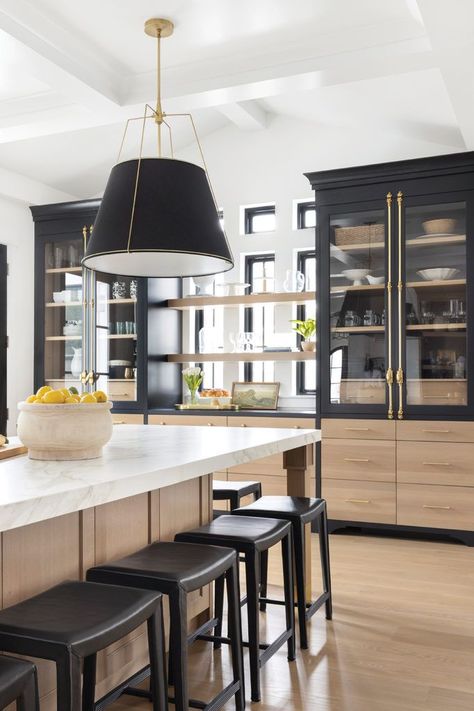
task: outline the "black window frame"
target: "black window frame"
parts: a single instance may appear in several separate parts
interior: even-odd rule
[[[254,217],[264,214],[273,214],[276,221],[276,206],[273,204],[269,204],[256,207],[248,207],[244,209],[244,227],[246,235],[251,234],[264,234],[267,232],[274,232],[275,230],[270,230],[262,232],[254,231],[253,226],[253,221]]]
[[[305,387],[306,371],[306,362],[297,362],[296,367],[296,395],[316,395],[316,389],[309,389]],[[314,249],[300,250],[297,255],[297,269],[303,273],[306,276],[307,271],[306,266],[306,261],[309,259],[316,259],[316,250]],[[297,319],[303,320],[305,319],[306,309],[305,305],[299,305],[297,308]],[[302,338],[298,334],[297,339],[298,347],[300,347]]]
[[[308,226],[305,224],[307,212],[311,212],[316,211],[316,206],[315,201],[305,201],[297,203],[297,229],[314,229],[314,226]]]
[[[253,284],[252,281],[252,270],[254,264],[258,263],[271,261],[275,264],[275,252],[271,253],[267,253],[247,255],[245,257],[245,265],[244,270],[246,283],[250,284],[250,290],[252,291]],[[253,330],[253,307],[249,307],[244,309],[244,332],[250,332]],[[253,363],[248,362],[244,364],[244,378],[245,382],[251,382],[253,379]]]

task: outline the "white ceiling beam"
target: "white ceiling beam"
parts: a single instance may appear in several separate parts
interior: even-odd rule
[[[43,183],[31,179],[23,175],[5,169],[0,167],[0,195],[7,198],[25,203],[30,205],[63,202],[73,200],[77,200],[77,197],[51,187]]]
[[[473,73],[474,55],[474,43],[472,35],[472,29],[474,22],[474,5],[471,0],[454,0],[449,3],[436,3],[431,0],[417,0],[417,5],[430,39],[436,61],[441,73],[467,149],[474,150],[474,77]]]
[[[220,112],[240,129],[245,130],[260,130],[267,127],[269,117],[267,112],[254,101],[248,101],[246,102],[236,102],[216,107]]]
[[[95,110],[110,110],[119,104],[120,74],[115,74],[109,69],[101,55],[84,42],[74,33],[56,23],[34,5],[26,0],[0,0],[0,29],[5,34],[1,37],[2,63],[11,65],[13,69],[20,67],[73,101]]]

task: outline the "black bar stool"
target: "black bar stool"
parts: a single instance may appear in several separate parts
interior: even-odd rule
[[[230,501],[230,511],[239,507],[241,499],[249,495],[254,495],[255,501],[262,496],[262,490],[261,483],[256,481],[246,481],[245,482],[213,480],[213,501]]]
[[[0,657],[0,709],[4,709],[10,704],[16,701],[16,705],[17,711],[39,711],[39,703],[36,667],[30,662],[2,655]]]
[[[106,704],[95,700],[96,653],[119,640],[147,621],[151,673],[153,705],[153,711],[167,711],[164,639],[161,600],[162,595],[143,591],[76,581],[68,581],[24,601],[0,611],[0,650],[55,661],[57,674],[57,711],[93,711],[106,705],[118,697],[130,680],[126,681],[111,694],[107,695]],[[81,666],[83,660],[83,686],[81,695]]]
[[[232,515],[243,516],[268,517],[286,520],[292,524],[294,548],[297,600],[301,648],[308,649],[307,628],[307,622],[321,606],[325,603],[327,619],[332,619],[332,602],[327,514],[326,503],[324,499],[284,496],[263,496],[257,501],[233,511]],[[305,525],[317,519],[318,523],[321,563],[323,579],[324,591],[313,603],[306,600],[305,585]],[[265,604],[271,601],[266,597],[268,556],[264,553],[262,557],[262,602],[261,609],[265,610]]]
[[[191,543],[207,544],[230,547],[244,556],[247,592],[249,642],[243,644],[249,647],[251,682],[251,697],[253,701],[259,701],[261,697],[260,684],[260,669],[283,644],[287,641],[288,661],[295,660],[295,644],[292,547],[291,538],[291,527],[289,523],[268,518],[247,518],[222,515],[209,524],[176,535],[175,540]],[[259,627],[260,561],[260,555],[281,541],[286,613],[286,629],[272,644],[261,644]],[[223,587],[216,585],[216,617],[219,621],[214,637],[204,637],[209,641],[215,640],[215,648],[219,648],[222,641],[228,643],[228,639],[222,637]]]
[[[87,580],[158,591],[169,596],[170,610],[170,667],[172,671],[175,692],[174,699],[170,699],[178,711],[188,711],[189,706],[210,711],[216,711],[235,695],[236,711],[244,711],[245,705],[240,608],[238,590],[237,561],[235,552],[222,547],[191,545],[187,543],[156,542],[131,555],[116,561],[92,568],[87,573]],[[217,626],[217,620],[213,619],[207,622],[191,635],[187,635],[187,594],[220,579],[227,581],[230,633],[232,656],[233,680],[208,703],[190,698],[188,693],[187,646],[201,635]],[[129,688],[127,693],[148,697],[148,692]]]

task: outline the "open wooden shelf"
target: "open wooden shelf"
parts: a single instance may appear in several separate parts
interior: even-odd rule
[[[355,326],[353,327],[332,327],[330,332],[337,333],[375,333],[379,332],[380,333],[385,331],[385,326]]]
[[[127,298],[115,299],[111,298],[113,299],[100,300],[99,299],[98,304],[136,304],[137,300],[133,298]]]
[[[293,351],[295,352],[257,352],[235,353],[212,353],[172,354],[167,356],[168,362],[181,363],[212,362],[244,362],[267,361],[303,361],[315,359],[315,352]]]
[[[406,287],[413,288],[449,288],[459,286],[466,286],[466,279],[453,279],[451,280],[434,280],[430,281],[426,280],[420,281],[410,281],[406,283]]]
[[[122,339],[132,339],[136,340],[137,336],[137,334],[109,334],[108,336],[107,334],[107,339],[111,340]]]
[[[467,325],[466,323],[442,323],[440,324],[415,324],[407,325],[406,328],[407,331],[422,331],[426,330],[430,331],[449,330],[459,330],[466,329]]]
[[[48,268],[45,270],[47,275],[48,274],[52,274],[71,273],[78,273],[82,272],[82,267],[80,266],[75,266],[77,267],[72,267],[52,268]]]
[[[47,341],[73,341],[82,340],[82,334],[77,334],[79,335],[57,336],[46,336],[45,339]]]
[[[71,301],[69,302],[63,302],[59,303],[53,302],[48,302],[44,305],[48,308],[64,307],[73,306],[78,306],[82,307],[83,303],[82,301]]]
[[[263,305],[271,305],[286,304],[293,305],[304,304],[315,300],[317,294],[313,291],[295,292],[267,293],[243,295],[223,296],[194,296],[183,298],[168,300],[166,303],[167,307],[181,310],[200,309],[208,306],[215,307],[219,306],[236,307],[243,306],[247,307]]]

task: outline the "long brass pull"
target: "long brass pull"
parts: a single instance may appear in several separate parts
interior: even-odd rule
[[[423,507],[423,508],[428,509],[434,509],[447,510],[451,510],[452,507],[448,506],[434,505],[428,505],[424,504]]]
[[[116,420],[118,421],[113,421],[113,424],[118,425],[125,424],[125,421],[123,420]]]
[[[368,458],[344,458],[344,460],[342,461],[351,462],[363,463],[367,463],[371,460]]]
[[[445,434],[450,433],[450,430],[448,429],[423,429],[422,432],[425,433],[441,434]]]
[[[345,502],[351,503],[362,504],[370,504],[371,502],[370,500],[360,499],[345,499]]]
[[[131,394],[128,392],[123,392],[125,393],[118,392],[114,392],[116,393],[110,393],[110,397],[112,398],[123,397],[129,396]]]
[[[440,466],[449,467],[453,465],[449,462],[433,462],[427,461],[429,462],[423,462],[423,465],[426,466]]]
[[[371,429],[368,427],[345,427],[344,429],[347,431],[368,431]]]
[[[388,359],[386,375],[386,380],[388,391],[388,409],[387,413],[388,419],[393,419],[394,415],[393,406],[393,384],[394,380],[393,376],[392,353],[392,193],[388,192],[386,197],[387,207],[387,242],[388,256],[387,291],[387,339]]]
[[[403,393],[404,375],[402,367],[402,338],[403,334],[402,329],[402,301],[403,293],[402,270],[402,209],[403,193],[399,190],[397,194],[398,218],[398,282],[397,286],[398,290],[398,367],[396,377],[396,381],[398,385],[399,398],[398,419],[403,419],[404,415],[403,402]]]

